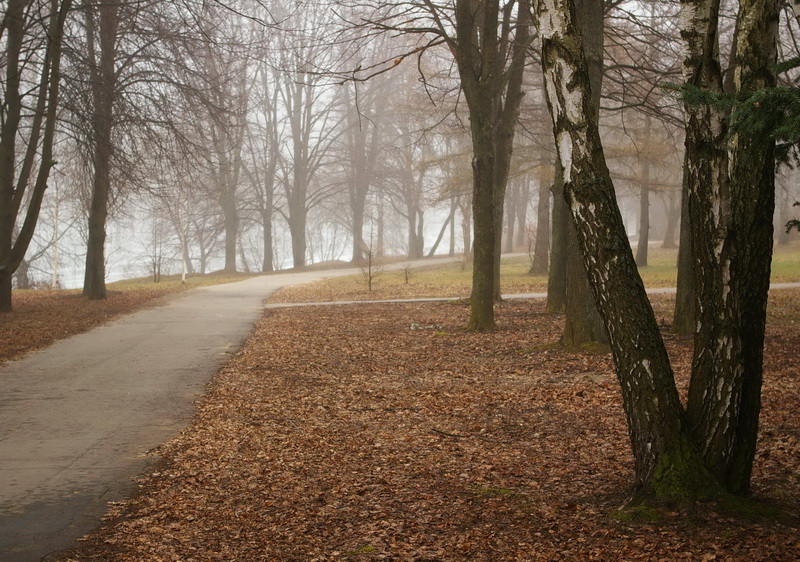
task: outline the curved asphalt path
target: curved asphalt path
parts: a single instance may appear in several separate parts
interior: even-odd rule
[[[356,268],[332,271],[292,273],[258,277],[235,283],[194,289],[157,307],[146,309],[80,335],[75,336],[0,368],[0,562],[46,560],[52,553],[71,547],[75,540],[96,528],[109,503],[127,497],[134,485],[131,478],[143,472],[159,458],[147,452],[175,435],[191,418],[193,401],[200,397],[209,381],[231,354],[239,348],[263,312],[263,300],[279,287],[357,272]]]

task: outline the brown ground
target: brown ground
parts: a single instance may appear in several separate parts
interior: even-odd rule
[[[659,522],[619,520],[613,514],[626,500],[633,469],[617,387],[608,355],[567,352],[556,346],[563,319],[544,312],[541,302],[507,302],[498,307],[499,329],[492,334],[472,334],[462,331],[468,311],[463,304],[379,304],[269,310],[245,347],[216,376],[191,428],[162,447],[163,466],[141,479],[139,495],[113,508],[105,526],[71,555],[70,560],[373,560],[795,560],[800,558],[800,535],[795,518],[800,514],[800,415],[796,406],[800,403],[800,290],[772,293],[761,440],[753,481],[754,496],[785,515],[749,517],[727,514],[701,506],[691,512],[664,511]],[[688,340],[667,337],[682,386],[691,348]],[[658,318],[669,318],[668,300],[658,299]]]

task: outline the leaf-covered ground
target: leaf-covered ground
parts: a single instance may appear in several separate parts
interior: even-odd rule
[[[800,477],[798,473],[800,404],[800,290],[772,292],[760,447],[753,479],[754,496],[783,515],[747,517],[701,506],[690,512],[663,512],[661,521],[628,521],[613,515],[626,500],[633,469],[617,386],[608,355],[568,352],[556,346],[563,318],[545,313],[541,301],[506,302],[498,307],[499,330],[488,335],[463,332],[467,309],[461,304],[378,304],[269,310],[246,345],[214,379],[191,427],[161,448],[162,465],[139,481],[139,494],[113,507],[103,528],[66,557],[71,560],[421,560],[795,560],[800,558]],[[668,344],[684,388],[691,342],[668,335]],[[669,302],[661,298],[656,302],[658,318],[669,318]]]

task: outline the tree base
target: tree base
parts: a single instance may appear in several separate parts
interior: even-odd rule
[[[706,467],[696,450],[685,442],[679,449],[670,453],[663,453],[650,478],[636,490],[630,506],[667,506],[692,507],[698,502],[705,503],[720,499],[728,495]]]

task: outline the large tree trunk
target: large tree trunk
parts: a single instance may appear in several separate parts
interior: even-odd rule
[[[596,302],[609,333],[611,347],[621,388],[635,461],[636,477],[635,489],[640,497],[653,497],[659,500],[692,500],[714,490],[713,479],[706,469],[690,435],[658,326],[635,264],[606,164],[590,99],[589,78],[574,21],[574,5],[556,0],[543,0],[539,5],[538,21],[542,44],[546,89],[554,121],[556,144],[565,167],[565,187],[580,246]]]
[[[555,168],[554,183],[551,189],[553,194],[551,242],[550,251],[550,264],[547,293],[546,308],[547,312],[564,312],[566,307],[567,277],[567,252],[568,228],[571,218],[564,194],[563,173],[563,166],[558,156]]]
[[[587,273],[580,252],[573,225],[567,224],[567,255],[565,315],[565,328],[562,341],[566,346],[577,346],[593,342],[604,344],[608,341],[602,319],[597,311],[587,279]],[[592,115],[596,123],[599,118],[600,101],[603,67],[603,44],[604,16],[602,0],[576,0],[578,30],[580,30],[582,49],[586,60],[589,83]]]
[[[471,137],[473,146],[473,188],[474,258],[471,309],[468,330],[485,331],[494,327],[493,301],[499,296],[499,274],[503,205],[509,170],[514,131],[520,106],[525,55],[529,40],[528,18],[529,8],[527,0],[521,2],[515,27],[509,20],[499,30],[500,16],[498,2],[482,3],[475,0],[456,0],[456,56],[463,91],[469,108]],[[508,37],[498,36],[498,31],[509,33]],[[511,18],[511,13],[504,13],[504,17]],[[506,58],[511,55],[506,69]],[[512,37],[509,29],[515,29]]]
[[[116,94],[115,59],[120,6],[118,2],[111,1],[95,7],[86,3],[87,42],[90,73],[92,77],[92,110],[94,143],[92,195],[88,221],[88,239],[83,294],[91,299],[100,300],[106,298],[105,275],[105,242],[111,179],[110,175],[113,155],[112,132],[114,125],[113,112]],[[98,11],[99,27],[99,64],[94,42],[95,26],[94,9]]]
[[[703,193],[709,186],[701,167],[690,186],[693,205],[693,234],[698,290],[698,327],[687,411],[708,466],[731,493],[742,494],[748,492],[756,444],[762,380],[764,334],[772,248],[774,199],[774,140],[749,132],[733,135],[731,177],[712,193]],[[743,0],[740,4],[736,50],[737,62],[735,81],[738,99],[744,99],[758,90],[776,86],[774,73],[779,5],[776,0]],[[699,116],[716,118],[712,109],[701,108],[704,112]],[[687,127],[693,142],[705,141]],[[710,200],[706,206],[697,204],[704,195]],[[709,307],[709,297],[721,305]]]
[[[694,260],[692,249],[692,237],[689,204],[687,165],[688,161],[684,160],[681,200],[680,237],[677,264],[677,287],[672,326],[673,333],[686,336],[694,334],[695,328],[695,293]]]
[[[473,249],[473,271],[471,301],[471,310],[468,329],[475,331],[485,331],[494,327],[494,273],[495,227],[492,198],[493,173],[491,169],[494,163],[493,155],[481,149],[475,141],[476,134],[473,133],[473,149],[475,155],[473,161],[473,230],[474,234]]]
[[[549,265],[550,223],[550,188],[545,184],[541,184],[538,192],[537,213],[537,222],[532,263],[529,273],[533,275],[544,275],[548,273]]]

